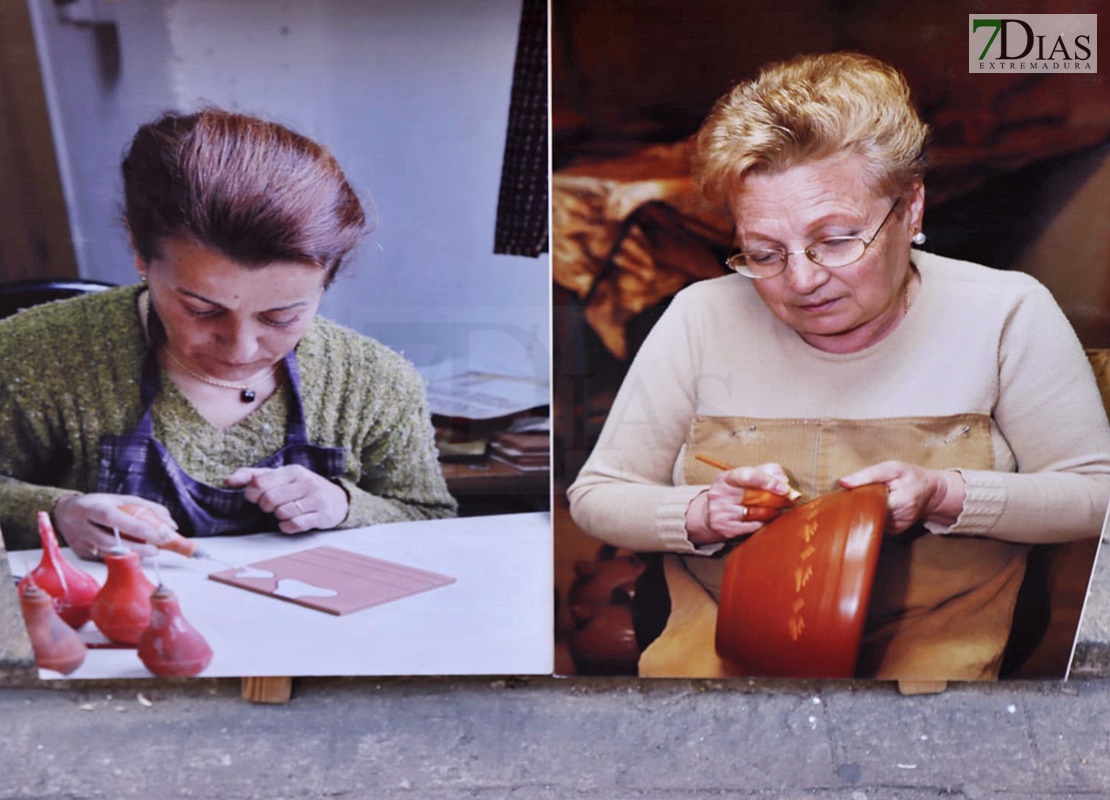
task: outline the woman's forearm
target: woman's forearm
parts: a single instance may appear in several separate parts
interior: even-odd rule
[[[945,533],[977,535],[1024,543],[1046,543],[1068,541],[1094,537],[1100,535],[1110,500],[1110,477],[1100,474],[1091,475],[1074,472],[1006,473],[983,471],[964,471],[966,496],[960,516]]]
[[[606,478],[585,468],[568,494],[572,518],[585,533],[612,545],[642,551],[696,552],[687,536],[685,526],[685,514],[691,500],[707,486],[668,486]]]
[[[382,496],[362,488],[345,479],[340,479],[339,483],[348,492],[350,503],[348,517],[337,527],[348,528],[391,522],[449,518],[456,515],[456,503],[447,492],[431,491],[421,494],[407,494],[403,497]]]
[[[3,511],[0,520],[0,527],[5,545],[10,550],[28,549],[40,547],[37,529],[36,515],[38,511],[52,511],[56,502],[62,497],[76,493],[72,489],[44,486],[29,483],[6,476],[0,476],[0,507]]]

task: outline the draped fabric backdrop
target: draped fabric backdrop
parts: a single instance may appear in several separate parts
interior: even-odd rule
[[[547,108],[547,12],[545,0],[524,0],[515,61],[507,134],[498,202],[494,253],[535,257],[548,250],[548,141]]]

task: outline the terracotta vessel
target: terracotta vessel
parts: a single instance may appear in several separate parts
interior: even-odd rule
[[[87,650],[84,643],[74,629],[59,616],[54,606],[53,598],[33,581],[24,580],[20,585],[20,604],[31,642],[36,663],[38,667],[68,674],[77,669],[84,661]]]
[[[780,516],[733,550],[727,558],[720,596],[716,632],[716,651],[738,674],[764,677],[849,678],[854,673],[887,513],[887,488],[876,484],[825,495]]]
[[[91,603],[100,589],[100,585],[92,576],[65,560],[61,553],[59,544],[48,513],[40,510],[37,516],[38,526],[43,553],[39,565],[21,580],[19,587],[21,593],[27,583],[33,582],[53,598],[54,606],[59,616],[74,629],[79,628],[88,621]]]
[[[595,561],[579,560],[574,565],[576,577],[568,592],[569,608],[574,625],[567,641],[577,674],[606,675],[635,674],[640,653],[632,618],[632,603],[636,595],[638,580],[647,566],[636,554],[621,554],[612,546],[602,546]]]
[[[579,560],[574,565],[576,578],[569,591],[570,608],[576,622],[581,622],[590,617],[595,609],[611,604],[626,605],[630,603],[635,594],[636,581],[647,567],[637,555],[619,556],[608,556],[604,554],[594,561]]]
[[[151,608],[151,621],[139,640],[138,657],[150,671],[159,676],[194,676],[203,671],[212,659],[213,651],[204,638],[189,624],[181,613],[176,594],[164,586],[159,586],[150,598]]]
[[[134,645],[138,643],[141,636],[150,623],[151,613],[150,597],[155,588],[142,572],[138,554],[124,547],[113,547],[104,557],[108,572],[107,580],[94,599],[90,611],[93,622],[104,635],[115,642]]]
[[[583,620],[571,634],[569,644],[572,658],[580,674],[599,675],[635,675],[641,650],[635,637],[631,605],[609,605],[595,608],[587,619]]]

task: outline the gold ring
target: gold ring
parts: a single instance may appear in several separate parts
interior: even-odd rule
[[[739,513],[738,520],[741,522],[745,521],[745,519],[747,512],[747,507],[743,505],[739,505]]]
[[[94,546],[91,549],[90,554],[94,559],[99,557],[100,552],[98,547]]]

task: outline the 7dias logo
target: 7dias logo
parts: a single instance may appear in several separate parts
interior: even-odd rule
[[[1046,14],[1001,16],[969,14],[969,73],[1042,72],[1093,74],[1097,72],[1097,14]]]

